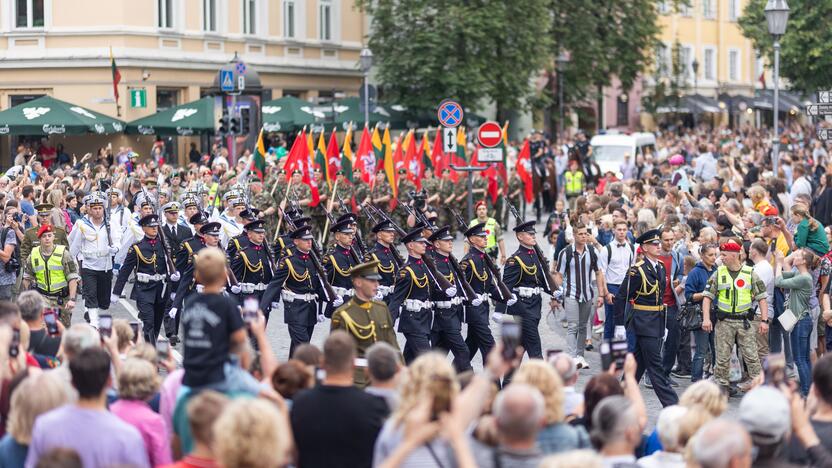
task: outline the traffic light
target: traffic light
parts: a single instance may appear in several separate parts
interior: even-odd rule
[[[250,108],[241,108],[240,111],[241,129],[243,135],[248,135],[251,130],[251,123]]]
[[[235,116],[230,119],[230,130],[229,134],[236,135],[240,134],[240,120],[239,118]]]
[[[218,133],[222,136],[228,134],[229,130],[229,114],[227,109],[223,109],[221,117],[219,120],[219,124]]]

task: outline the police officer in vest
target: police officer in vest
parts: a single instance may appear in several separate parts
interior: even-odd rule
[[[462,295],[450,295],[438,288],[434,288],[431,293],[431,298],[434,308],[434,320],[431,333],[431,343],[433,348],[437,348],[446,352],[451,351],[454,355],[453,364],[458,373],[471,369],[471,360],[468,348],[461,334],[461,325],[463,318]],[[450,226],[445,226],[436,230],[428,239],[435,247],[433,256],[438,274],[444,277],[455,288],[455,292],[462,291],[461,279],[456,273],[452,265],[450,257],[452,253],[454,237],[450,235]]]
[[[569,169],[564,174],[564,185],[565,195],[571,209],[573,210],[576,208],[576,204],[578,197],[582,196],[585,186],[584,174],[581,170],[579,161],[572,159],[569,163]]]
[[[177,291],[171,295],[172,305],[168,315],[178,319],[177,311],[181,309],[185,299],[193,292],[201,292],[201,285],[196,283],[194,275],[194,256],[205,247],[219,247],[219,239],[221,227],[220,222],[207,222],[209,217],[204,213],[192,216],[191,221],[195,226],[199,226],[198,235],[186,242],[183,247],[176,265],[177,270],[182,272]],[[186,252],[186,259],[182,260],[182,252]],[[184,265],[180,270],[179,264]]]
[[[408,258],[404,267],[400,271],[388,304],[393,320],[399,319],[398,331],[404,335],[406,340],[403,352],[404,359],[407,364],[415,360],[418,355],[431,349],[431,333],[433,318],[432,304],[430,300],[431,280],[423,259],[429,242],[422,236],[422,228],[418,226],[401,239],[408,251]]]
[[[646,371],[657,396],[664,407],[678,403],[678,396],[671,387],[670,378],[663,372],[661,351],[666,329],[666,309],[662,300],[666,283],[666,274],[663,263],[658,259],[661,248],[660,232],[657,228],[646,232],[636,239],[644,255],[644,260],[638,262],[629,269],[624,284],[617,293],[618,300],[629,301],[626,322],[628,341],[634,339],[633,350],[637,363],[636,381],[640,380]]]
[[[261,220],[256,220],[245,225],[244,229],[247,236],[245,247],[237,252],[235,257],[231,258],[231,268],[238,281],[240,291],[237,295],[240,303],[251,297],[255,297],[259,303],[268,284],[273,276],[273,261],[265,243],[265,222]],[[268,320],[268,314],[264,317]]]
[[[757,301],[761,316],[760,334],[768,330],[767,292],[764,284],[750,266],[743,264],[740,259],[741,246],[731,239],[719,246],[723,263],[709,279],[705,290],[702,303],[703,317],[703,330],[707,332],[715,330],[715,367],[714,374],[715,382],[731,396],[738,392],[731,386],[729,381],[730,359],[735,342],[747,367],[749,377],[754,379],[761,373],[761,366],[757,351],[756,330],[751,324],[755,317],[753,302]],[[716,304],[715,312],[710,306]]]
[[[290,357],[298,345],[310,342],[316,324],[324,319],[323,314],[318,315],[318,304],[325,296],[323,285],[325,279],[319,278],[311,257],[313,235],[310,226],[305,225],[296,229],[290,236],[294,244],[289,254],[279,260],[275,275],[268,285],[260,303],[260,310],[269,311],[276,306],[278,298],[282,298],[284,306],[284,321],[288,326],[289,334],[291,339]],[[340,297],[336,297],[332,306],[337,307],[342,304]]]
[[[167,298],[165,294],[166,286],[165,282],[169,273],[167,255],[161,241],[158,236],[159,218],[155,213],[143,217],[139,222],[144,234],[144,238],[132,245],[127,254],[113,290],[111,301],[117,301],[130,275],[135,269],[136,275],[136,282],[132,290],[130,298],[135,300],[139,315],[139,319],[143,322],[143,333],[145,341],[155,345],[156,339],[161,329]]]
[[[333,313],[331,325],[331,331],[342,329],[351,335],[356,343],[358,360],[364,360],[366,352],[370,346],[379,341],[386,342],[398,350],[398,345],[391,315],[385,303],[374,299],[381,276],[378,270],[378,261],[373,261],[353,266],[351,272],[354,294],[347,302]],[[366,364],[355,366],[354,381],[357,386],[362,387],[367,386]]]
[[[365,262],[374,261],[378,262],[377,270],[381,277],[378,282],[378,286],[376,299],[388,303],[396,278],[397,271],[399,267],[403,266],[404,260],[400,258],[398,253],[394,244],[396,234],[396,230],[393,226],[391,221],[387,220],[383,220],[372,227],[372,232],[376,234],[376,242],[373,249],[365,254]]]
[[[351,248],[355,235],[352,218],[348,217],[330,226],[330,232],[335,239],[335,244],[328,254],[321,260],[329,282],[336,295],[344,302],[348,301],[353,294],[352,281],[350,273],[353,266],[361,263],[359,259],[352,257]],[[331,318],[334,308],[327,303],[324,314],[327,318]]]
[[[76,304],[77,286],[79,277],[77,264],[65,245],[55,245],[55,228],[50,224],[42,224],[37,233],[40,243],[32,249],[29,257],[24,263],[24,273],[22,281],[22,289],[28,289],[34,282],[34,287],[44,298],[48,306],[58,309],[61,321],[67,329],[70,325],[72,312]]]
[[[503,281],[512,291],[513,296],[506,304],[508,314],[520,317],[522,329],[521,343],[530,358],[542,358],[542,352],[541,341],[538,329],[541,313],[542,302],[541,293],[552,295],[546,284],[545,271],[534,251],[534,246],[537,242],[535,235],[535,221],[528,221],[518,225],[513,229],[519,242],[518,250],[507,259],[503,274]]]
[[[489,296],[496,300],[506,300],[501,298],[496,286],[495,279],[486,265],[484,249],[487,241],[486,223],[478,223],[471,227],[464,233],[470,245],[469,251],[460,262],[460,267],[468,283],[477,295],[471,304],[465,304],[465,318],[468,325],[468,332],[465,342],[469,351],[471,361],[479,350],[484,360],[495,344],[489,325]]]

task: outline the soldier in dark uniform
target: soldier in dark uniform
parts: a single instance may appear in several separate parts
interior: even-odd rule
[[[375,261],[379,263],[377,269],[381,277],[379,282],[377,295],[375,299],[388,302],[396,279],[397,270],[403,266],[404,262],[399,256],[394,243],[396,232],[390,221],[383,220],[372,227],[372,232],[376,234],[376,243],[373,249],[365,254],[365,261]]]
[[[353,218],[349,217],[335,223],[330,229],[336,243],[322,261],[328,280],[334,292],[345,302],[349,300],[353,293],[352,280],[350,275],[352,267],[360,263],[360,259],[353,255],[351,248],[355,233],[353,227]],[[334,308],[327,303],[324,314],[327,318],[331,318]]]
[[[503,281],[512,291],[512,297],[507,303],[507,313],[520,317],[522,332],[521,343],[530,358],[542,358],[542,348],[538,328],[541,317],[541,308],[542,304],[541,293],[552,294],[546,284],[544,267],[540,263],[533,249],[536,244],[534,220],[518,224],[514,229],[520,245],[515,253],[508,258],[503,273]]]
[[[126,256],[112,293],[111,302],[117,301],[131,273],[136,270],[136,282],[132,290],[130,298],[136,301],[139,317],[143,324],[144,341],[155,345],[156,339],[161,329],[163,316],[167,299],[165,293],[167,276],[169,272],[167,255],[161,241],[158,237],[159,217],[155,214],[149,214],[140,219],[139,224],[144,232],[144,238],[132,245]]]
[[[227,259],[233,259],[236,255],[238,251],[243,249],[248,246],[249,238],[245,226],[259,219],[253,208],[245,208],[239,215],[243,222],[243,231],[238,235],[229,240],[226,250]]]
[[[453,364],[458,373],[471,369],[469,350],[461,334],[462,316],[463,312],[461,295],[448,295],[437,287],[431,292],[431,298],[434,308],[434,320],[431,332],[431,343],[434,348],[451,351],[454,355]],[[449,233],[449,226],[440,228],[428,239],[435,246],[434,255],[437,273],[442,276],[459,291],[462,291],[461,280],[456,274],[451,262],[450,256],[453,248],[453,238]]]
[[[644,255],[644,259],[630,267],[623,287],[619,289],[617,300],[628,301],[627,306],[630,310],[625,315],[628,336],[635,337],[634,353],[637,363],[636,380],[639,381],[646,371],[657,396],[664,407],[678,403],[678,396],[672,388],[669,377],[664,373],[662,365],[662,343],[666,326],[666,308],[663,304],[663,294],[666,286],[666,274],[663,263],[658,259],[661,243],[659,229],[654,229],[646,232],[636,239]]]
[[[486,357],[495,344],[489,325],[489,308],[488,295],[497,300],[501,299],[494,280],[485,262],[485,248],[487,234],[485,230],[485,223],[478,223],[468,229],[465,233],[470,245],[470,249],[466,256],[460,261],[460,267],[468,283],[477,295],[471,304],[465,304],[465,320],[468,325],[468,332],[465,342],[468,348],[471,361],[479,350],[485,363]]]
[[[270,253],[265,243],[265,220],[256,220],[247,224],[244,228],[247,238],[245,246],[236,252],[234,257],[230,259],[230,267],[238,281],[240,291],[237,295],[241,306],[246,298],[255,297],[259,303],[267,286],[273,277],[273,261]],[[267,322],[269,315],[264,314]]]
[[[200,213],[191,217],[191,223],[198,227],[198,234],[185,242],[176,263],[177,270],[181,272],[178,289],[171,298],[173,302],[172,307],[169,312],[169,317],[178,317],[177,312],[181,307],[187,297],[194,292],[201,292],[201,286],[196,283],[194,276],[194,257],[198,252],[206,247],[219,247],[219,239],[221,227],[220,222],[209,222],[206,213]]]
[[[377,260],[354,266],[351,272],[354,294],[352,298],[332,314],[331,331],[342,329],[348,332],[356,342],[358,359],[364,359],[368,348],[378,341],[386,342],[398,350],[399,348],[394,327],[394,322],[387,306],[384,302],[372,299],[376,296],[379,282],[382,277],[379,273]],[[356,365],[354,379],[356,386],[363,387],[367,385],[366,365]]]
[[[402,240],[408,250],[408,260],[404,267],[399,270],[398,277],[388,303],[394,321],[399,318],[398,332],[404,334],[406,341],[403,354],[407,365],[422,353],[429,351],[431,347],[430,339],[433,316],[430,301],[431,279],[423,260],[428,242],[422,235],[421,226],[407,234]]]
[[[183,245],[186,240],[192,237],[191,232],[191,228],[186,224],[181,222],[179,215],[180,204],[176,202],[169,202],[162,207],[165,221],[161,228],[170,250],[171,258],[175,261],[179,256],[179,252],[183,249]],[[165,333],[171,344],[175,346],[178,342],[178,319],[172,318],[166,313],[163,318]],[[171,275],[167,291],[174,295],[177,290],[181,272],[178,268]],[[172,298],[168,298],[165,310],[167,313],[172,305]]]
[[[284,320],[288,327],[291,339],[290,357],[298,345],[310,342],[316,324],[323,319],[323,315],[318,316],[318,304],[325,296],[321,278],[319,278],[310,255],[313,237],[310,226],[306,225],[293,231],[291,235],[294,245],[289,254],[279,260],[275,275],[269,284],[261,300],[260,307],[263,311],[271,310],[278,299],[283,298],[284,310]],[[336,297],[333,303],[334,308],[341,305],[340,298]]]

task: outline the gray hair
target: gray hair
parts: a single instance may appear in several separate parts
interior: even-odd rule
[[[664,451],[671,452],[678,452],[685,447],[680,447],[679,439],[680,433],[680,423],[682,419],[688,412],[688,408],[678,405],[672,405],[662,409],[659,414],[656,429]]]
[[[394,378],[399,369],[399,352],[386,342],[377,342],[368,348],[366,355],[368,372],[373,380],[385,382]]]
[[[577,365],[574,359],[567,353],[560,352],[551,358],[549,362],[555,370],[560,376],[564,384],[569,384],[573,378],[577,375]]]
[[[20,309],[22,319],[25,321],[30,322],[38,320],[41,318],[45,305],[45,301],[39,292],[32,290],[21,292],[18,297],[17,302]]]
[[[737,422],[721,418],[709,422],[699,429],[691,442],[693,459],[701,468],[727,468],[733,458],[743,456],[751,447],[750,438],[745,428]]]
[[[638,425],[638,416],[632,403],[628,398],[622,395],[613,395],[604,398],[594,409],[592,415],[592,426],[593,428],[591,436],[597,446],[602,447],[612,442],[618,441],[625,438],[627,429]]]
[[[71,360],[75,356],[85,349],[100,346],[100,334],[92,327],[85,323],[80,323],[71,326],[64,334],[63,339],[63,347],[67,360]]]
[[[545,403],[542,394],[535,388],[529,385],[517,383],[513,383],[497,395],[493,405],[493,411],[496,421],[498,433],[507,440],[516,441],[535,440],[545,414]]]

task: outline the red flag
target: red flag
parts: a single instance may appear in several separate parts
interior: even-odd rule
[[[398,172],[399,169],[405,167],[404,161],[403,150],[404,143],[403,143],[401,135],[396,139],[395,148],[392,155],[393,161],[393,170],[394,174],[393,181],[397,185],[399,181]]]
[[[447,156],[443,150],[442,132],[437,129],[431,156],[431,158],[435,174],[441,175],[445,167],[447,167]]]
[[[765,74],[765,70],[763,70],[760,75],[758,79],[762,85],[762,89],[765,90],[767,89],[766,85]]]
[[[405,149],[404,166],[406,168],[408,179],[412,181],[416,186],[418,190],[421,190],[421,180],[424,175],[424,169],[421,158],[417,151],[415,139],[415,135],[411,129],[410,138],[406,138],[407,142],[407,145]]]
[[[333,129],[327,148],[327,159],[330,176],[334,181],[337,171],[342,169],[341,164],[340,148],[337,141],[335,129]]]
[[[354,168],[362,171],[362,177],[365,182],[368,183],[374,178],[376,167],[376,160],[370,134],[366,125],[362,133],[358,149],[355,155]]]
[[[118,102],[119,98],[118,86],[122,78],[121,74],[118,68],[112,51],[112,47],[110,47],[111,68],[112,80],[115,101]]]
[[[289,176],[297,169],[302,172],[302,182],[310,187],[312,192],[312,206],[316,206],[319,201],[319,194],[316,186],[310,176],[312,161],[310,155],[305,128],[296,138],[289,153],[284,168]]]
[[[531,172],[531,162],[529,141],[525,140],[522,148],[517,157],[516,169],[517,173],[523,184],[524,188],[524,197],[529,204],[533,201],[533,182]]]

